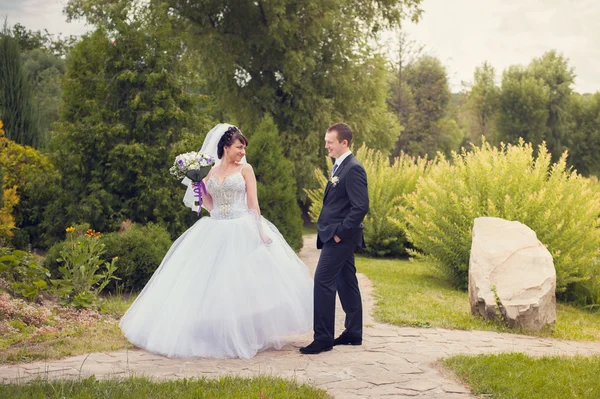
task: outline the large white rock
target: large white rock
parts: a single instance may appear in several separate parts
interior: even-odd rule
[[[546,325],[556,323],[556,274],[551,255],[545,246],[538,240],[535,232],[520,222],[491,217],[481,217],[474,220],[469,267],[469,297],[472,314],[481,316],[485,319],[502,321],[512,328],[520,328],[531,331],[539,331]]]

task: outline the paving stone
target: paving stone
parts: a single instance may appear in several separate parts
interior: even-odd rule
[[[61,379],[85,377],[94,374],[98,379],[111,378],[122,378],[132,375],[142,375],[163,380],[206,377],[213,378],[228,375],[249,377],[263,375],[277,376],[324,388],[334,397],[344,399],[375,398],[410,398],[475,399],[468,389],[455,381],[447,378],[434,365],[437,359],[460,353],[471,354],[510,352],[522,352],[534,356],[586,354],[600,354],[600,343],[564,341],[488,331],[465,331],[434,328],[398,327],[374,322],[371,314],[374,304],[371,282],[359,273],[358,277],[363,297],[365,327],[362,347],[340,346],[329,352],[314,356],[302,355],[297,349],[313,340],[310,333],[293,337],[280,351],[272,350],[260,353],[251,359],[176,359],[163,357],[137,349],[79,355],[65,359],[25,364],[0,366],[0,383],[31,381],[36,378]],[[307,264],[314,268],[318,259],[318,251],[313,248],[315,236],[311,236],[300,254]],[[343,331],[344,315],[338,302],[336,310],[336,332]]]

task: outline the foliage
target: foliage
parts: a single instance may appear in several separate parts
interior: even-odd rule
[[[512,66],[503,73],[499,110],[498,127],[501,140],[510,143],[515,143],[521,138],[535,146],[539,145],[544,138],[548,116],[547,104],[550,98],[550,92],[542,80],[531,76],[522,67]]]
[[[263,216],[275,225],[293,249],[298,250],[302,247],[302,221],[299,207],[296,201],[295,186],[292,163],[283,155],[280,138],[275,124],[271,116],[266,116],[252,134],[247,149],[247,157],[252,165],[256,176],[259,205]]]
[[[7,384],[0,387],[0,396],[14,398],[40,397],[58,399],[65,397],[78,399],[102,397],[136,399],[154,398],[175,399],[218,398],[242,399],[251,398],[286,399],[328,399],[332,397],[322,389],[314,388],[307,384],[302,384],[277,377],[265,376],[250,378],[228,376],[217,378],[186,379],[170,381],[157,381],[149,378],[139,377],[132,377],[124,379],[114,379],[98,380],[94,376],[77,380],[63,380],[50,382],[43,380],[38,380],[28,384]]]
[[[39,126],[39,118],[33,102],[32,89],[28,80],[26,70],[22,67],[21,53],[17,41],[8,35],[6,29],[0,35],[0,109],[6,133],[6,137],[20,144],[39,148],[45,145],[47,140]]]
[[[541,80],[548,89],[549,93],[548,103],[546,105],[548,112],[548,117],[546,125],[546,131],[544,139],[554,161],[558,160],[566,148],[567,137],[571,130],[571,122],[569,112],[569,105],[575,78],[575,74],[572,68],[568,64],[568,59],[553,50],[545,53],[539,58],[534,58],[529,65],[528,69],[533,77]]]
[[[104,245],[99,240],[101,234],[89,229],[81,240],[77,240],[74,232],[75,228],[69,227],[67,231],[67,243],[60,253],[58,261],[64,264],[58,268],[60,278],[51,280],[54,294],[61,299],[62,303],[78,308],[90,308],[96,306],[98,302],[98,296],[111,280],[118,279],[114,274],[118,257],[113,258],[109,263],[100,259],[105,252]]]
[[[472,141],[475,142],[483,136],[493,144],[497,144],[496,131],[495,123],[497,119],[499,103],[500,89],[496,84],[495,70],[488,62],[484,62],[482,66],[476,68],[474,74],[474,82],[468,94],[468,107],[472,120],[470,132]]]
[[[4,278],[9,283],[13,295],[18,295],[30,301],[36,301],[39,297],[41,293],[47,291],[48,287],[48,278],[50,274],[48,270],[38,264],[34,256],[30,253],[18,250],[9,250],[6,248],[0,250],[0,276]]]
[[[159,265],[172,244],[169,233],[163,227],[151,223],[142,227],[135,223],[128,226],[124,223],[121,231],[106,234],[102,236],[101,241],[105,246],[106,253],[101,258],[107,261],[117,256],[119,260],[119,266],[114,275],[120,279],[119,287],[127,291],[141,291]],[[115,289],[115,284],[111,284],[106,288],[111,291]]]
[[[119,2],[106,9],[115,13],[110,28],[101,26],[83,38],[70,53],[63,88],[62,120],[56,126],[52,141],[53,159],[62,175],[63,194],[52,203],[48,218],[49,228],[58,236],[64,224],[87,222],[94,228],[105,231],[115,231],[122,220],[128,219],[140,223],[156,222],[166,227],[174,238],[182,233],[194,220],[194,214],[180,204],[177,198],[183,195],[183,187],[168,174],[168,168],[173,162],[173,147],[189,134],[208,131],[208,126],[199,126],[195,122],[208,120],[195,114],[207,112],[197,107],[196,94],[187,91],[189,69],[193,66],[187,58],[181,37],[175,29],[176,20],[158,3],[137,9],[134,2]],[[197,134],[196,147],[201,141]]]
[[[384,28],[398,27],[404,16],[417,21],[420,15],[420,0],[367,1],[363,0],[324,1],[288,0],[268,2],[220,0],[200,3],[187,0],[167,0],[176,14],[184,18],[190,27],[194,46],[198,49],[209,89],[214,93],[219,107],[229,114],[243,126],[257,126],[266,114],[272,115],[282,140],[285,157],[293,161],[293,174],[297,182],[297,197],[304,201],[303,188],[313,184],[311,171],[325,154],[320,145],[326,127],[333,122],[344,120],[356,125],[357,145],[367,142],[386,152],[390,148],[382,148],[399,130],[398,125],[386,111],[384,94],[387,90],[382,61],[369,43]],[[72,0],[71,4],[79,4],[85,14],[104,19],[104,15],[91,5],[99,1]]]
[[[443,360],[443,364],[452,370],[464,383],[469,385],[474,395],[495,398],[562,399],[560,398],[593,398],[600,397],[600,381],[597,377],[597,371],[600,367],[600,356],[585,357],[581,356],[554,356],[532,357],[522,353],[506,353],[504,354],[482,355],[475,356],[457,355]],[[506,378],[511,375],[519,378]]]
[[[403,154],[390,162],[389,158],[381,152],[362,146],[355,154],[366,170],[369,191],[370,209],[364,220],[365,227],[364,234],[366,247],[364,252],[373,256],[397,256],[404,255],[407,242],[404,230],[397,224],[390,221],[391,217],[396,216],[398,206],[405,204],[404,195],[414,191],[419,178],[426,174],[426,170],[431,166],[424,158],[413,158]],[[331,161],[328,159],[328,170],[325,176],[318,168],[314,171],[316,178],[321,186],[317,189],[307,189],[307,194],[311,202],[309,213],[312,221],[316,224],[322,207],[324,191],[328,180],[326,176],[331,176]]]
[[[589,180],[566,168],[566,154],[555,164],[551,164],[551,156],[543,145],[539,147],[537,158],[533,153],[533,146],[520,141],[518,145],[511,145],[495,148],[484,142],[481,147],[473,147],[471,152],[454,153],[451,162],[444,160],[436,164],[420,182],[415,192],[407,195],[407,206],[401,209],[401,215],[395,222],[406,227],[409,240],[424,253],[437,259],[442,270],[452,277],[458,286],[466,287],[473,221],[476,217],[490,216],[519,221],[534,230],[540,240],[552,254],[557,274],[557,292],[561,294],[568,290],[572,283],[588,279],[597,272],[596,258],[600,243],[599,216],[600,196],[596,186]]]
[[[13,218],[16,228],[11,243],[18,248],[22,249],[31,244],[36,247],[44,247],[55,238],[48,235],[44,223],[45,215],[48,205],[57,195],[58,191],[59,175],[47,156],[32,147],[20,145],[13,141],[0,136],[0,168],[4,169],[5,202],[1,218]],[[5,228],[9,225],[2,224]]]
[[[0,209],[0,246],[7,245],[14,235],[13,230],[15,227],[15,221],[12,214],[14,206],[18,205],[19,198],[16,192],[17,191],[16,187],[6,188],[5,189],[3,184],[0,188],[2,191],[2,206]]]
[[[567,145],[569,149],[569,163],[580,173],[586,176],[593,175],[600,176],[600,91],[592,95],[585,96],[577,94],[571,95],[570,108],[570,113],[573,123],[573,127],[568,137]]]
[[[6,28],[5,32],[16,40],[22,51],[29,51],[39,49],[56,57],[65,57],[78,38],[74,35],[63,37],[60,35],[55,36],[44,29],[44,31],[36,31],[28,30],[23,24],[17,23],[10,28]]]
[[[59,110],[60,100],[62,93],[62,78],[65,72],[65,60],[53,55],[42,49],[34,49],[23,54],[23,66],[27,73],[35,95],[33,100],[35,106],[38,111],[40,120],[40,128],[44,133],[48,131],[53,123],[59,120]]]
[[[520,331],[472,316],[467,292],[457,290],[435,264],[427,261],[417,260],[377,259],[362,257],[357,257],[356,265],[359,272],[367,276],[373,284],[376,303],[373,316],[380,322],[388,323],[398,326],[412,326],[417,327],[493,331],[569,340],[588,341],[600,341],[600,312],[592,312],[567,304],[557,303],[557,319],[555,327],[538,332]]]
[[[394,98],[402,98],[401,107],[395,100],[392,104],[404,129],[397,141],[394,154],[398,156],[402,152],[412,155],[423,156],[427,155],[434,156],[438,150],[443,150],[445,146],[450,150],[456,150],[462,141],[464,135],[455,122],[443,119],[448,117],[448,108],[451,95],[446,70],[438,59],[430,56],[423,56],[406,66],[402,76],[405,82],[393,84],[393,89],[403,91],[394,93]]]
[[[568,65],[568,60],[554,51],[549,51],[539,58],[533,60],[526,68],[519,66],[512,66],[504,72],[502,81],[498,121],[499,140],[515,144],[520,137],[536,146],[545,141],[554,161],[559,159],[568,141],[567,134],[571,129],[571,119],[569,113],[569,105],[575,76],[573,71]]]

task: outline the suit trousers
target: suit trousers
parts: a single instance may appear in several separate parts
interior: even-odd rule
[[[343,309],[346,315],[345,322],[345,328],[348,335],[352,337],[362,337],[362,303],[356,273],[354,251],[357,245],[355,239],[348,239],[337,243],[333,240],[324,243],[316,270],[314,280],[314,340],[332,344],[334,338],[336,290],[338,292]]]

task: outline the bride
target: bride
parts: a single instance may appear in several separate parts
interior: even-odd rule
[[[201,218],[175,241],[149,282],[120,321],[120,326],[127,339],[137,346],[152,352],[171,357],[235,357],[248,358],[267,348],[281,349],[287,336],[310,331],[312,327],[312,301],[313,281],[307,268],[297,256],[274,226],[261,216],[257,196],[256,179],[251,165],[246,163],[244,151],[249,141],[236,126],[219,124],[209,132],[200,151],[218,159],[204,181],[209,195],[203,195],[203,204],[210,212],[210,217]],[[196,210],[190,182],[186,178],[183,183],[189,185],[183,202]]]

